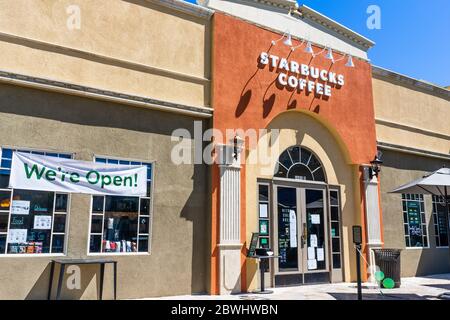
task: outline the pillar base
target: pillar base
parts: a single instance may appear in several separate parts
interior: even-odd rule
[[[241,254],[242,244],[219,244],[219,257],[220,265],[219,269],[220,275],[220,285],[219,290],[220,295],[227,295],[232,294],[241,293]]]

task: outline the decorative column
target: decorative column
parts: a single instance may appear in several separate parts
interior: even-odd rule
[[[241,190],[240,183],[240,177],[241,169],[240,162],[241,142],[237,141],[234,145],[222,145],[218,146],[218,153],[220,161],[220,227],[219,258],[220,294],[222,295],[241,292],[241,253],[242,245],[240,237],[240,205],[241,207],[240,194]]]
[[[381,248],[383,245],[381,234],[381,225],[380,200],[379,188],[378,183],[378,179],[376,175],[370,176],[370,167],[364,167],[364,188],[366,204],[365,209],[367,241],[367,251],[369,254],[369,266],[368,271],[372,276],[377,271],[373,251],[372,249]]]

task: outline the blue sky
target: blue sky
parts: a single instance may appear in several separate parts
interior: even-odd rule
[[[316,10],[355,31],[376,42],[376,46],[369,51],[369,56],[373,64],[419,79],[425,80],[443,86],[450,86],[450,0],[445,0],[309,0],[297,1]],[[381,29],[370,30],[367,26],[367,20],[369,16],[366,9],[371,5],[377,5],[381,11]],[[196,0],[186,0],[191,3]]]

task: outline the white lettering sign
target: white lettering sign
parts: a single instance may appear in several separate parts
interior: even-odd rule
[[[278,82],[281,86],[286,87],[300,91],[306,91],[317,95],[330,97],[332,92],[332,84],[341,87],[345,85],[345,77],[341,74],[337,74],[333,72],[304,64],[300,64],[295,61],[289,61],[284,58],[280,58],[275,55],[270,55],[266,52],[261,52],[259,61],[260,65],[270,65],[275,71],[279,72],[277,79]],[[323,83],[305,79],[307,77],[322,81]]]

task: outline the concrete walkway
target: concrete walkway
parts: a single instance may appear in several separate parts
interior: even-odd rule
[[[357,300],[355,283],[341,283],[339,284],[330,284],[312,285],[293,287],[278,288],[270,289],[275,292],[269,295],[249,294],[243,294],[227,296],[193,295],[176,296],[156,298],[166,300],[172,299],[177,300]],[[424,277],[408,278],[403,278],[401,288],[388,290],[375,288],[368,284],[363,287],[363,299],[370,300],[438,300],[438,296],[445,292],[450,292],[450,274],[444,274]]]

